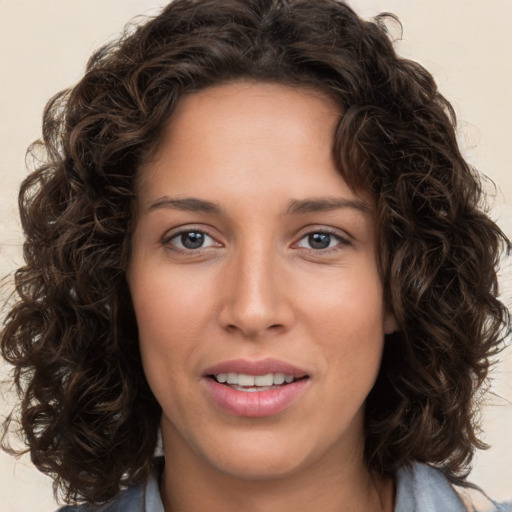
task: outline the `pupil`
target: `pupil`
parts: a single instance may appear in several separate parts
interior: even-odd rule
[[[310,246],[315,249],[324,249],[329,247],[331,235],[323,233],[313,233],[308,236],[309,240]]]
[[[194,249],[199,248],[203,245],[204,239],[204,234],[197,232],[189,232],[181,235],[181,241],[184,247],[188,249]]]

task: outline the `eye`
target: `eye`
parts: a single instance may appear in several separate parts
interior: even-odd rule
[[[180,250],[195,250],[219,245],[214,239],[204,232],[197,230],[188,230],[186,231],[182,231],[164,240],[164,244],[173,248]]]
[[[307,234],[301,238],[297,245],[298,247],[316,250],[321,250],[330,249],[335,247],[341,244],[344,245],[348,245],[349,242],[340,236],[333,233],[321,231],[313,232]]]

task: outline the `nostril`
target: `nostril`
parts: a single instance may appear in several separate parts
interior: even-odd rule
[[[269,325],[268,327],[261,329],[256,326],[246,325],[240,326],[231,323],[226,325],[225,328],[228,332],[234,333],[238,332],[243,333],[247,336],[252,336],[257,335],[270,330],[275,332],[283,328],[283,325],[279,323]]]
[[[243,335],[251,338],[270,333],[277,334],[290,328],[294,321],[294,313],[288,301],[282,300],[278,302],[274,301],[260,301],[257,303],[249,301],[247,297],[243,300],[244,296],[238,300],[226,300],[218,314],[218,322],[224,330],[232,334],[239,335]]]

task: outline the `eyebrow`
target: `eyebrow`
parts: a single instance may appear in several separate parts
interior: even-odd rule
[[[367,214],[370,210],[369,205],[360,200],[353,200],[344,198],[330,197],[321,197],[301,200],[291,200],[286,211],[287,215],[301,214],[335,210],[345,208],[351,208]],[[220,215],[224,213],[223,209],[218,203],[207,200],[192,197],[186,198],[173,198],[165,196],[158,199],[150,204],[148,210],[171,209],[194,212],[199,212]]]
[[[344,198],[330,197],[322,197],[318,198],[313,198],[302,200],[292,200],[290,203],[286,213],[289,214],[300,214],[336,210],[336,209],[349,208],[357,210],[363,213],[369,213],[371,209],[368,204],[360,200],[353,200]]]
[[[151,203],[148,209],[149,211],[160,209],[172,209],[195,212],[200,212],[221,215],[223,211],[219,204],[211,201],[195,198],[172,198],[165,196]]]

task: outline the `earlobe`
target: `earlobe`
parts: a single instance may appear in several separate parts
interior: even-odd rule
[[[398,329],[398,325],[395,318],[394,314],[391,312],[386,312],[384,319],[384,323],[383,325],[384,329],[384,333],[387,335],[391,334],[397,331]]]

